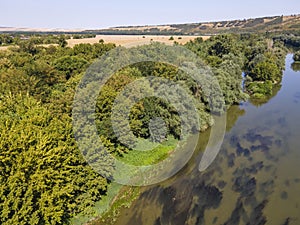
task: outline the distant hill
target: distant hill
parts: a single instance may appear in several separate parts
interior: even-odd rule
[[[148,26],[126,26],[103,29],[90,30],[78,29],[69,30],[65,29],[49,29],[27,28],[0,27],[0,32],[21,32],[58,33],[82,33],[105,34],[128,35],[210,35],[224,33],[237,33],[260,32],[292,32],[300,34],[300,15],[292,15],[290,16],[278,16],[246,19],[240,20],[236,20],[212,22],[202,22],[196,23],[176,24],[158,25]]]
[[[90,31],[91,32],[98,32],[102,34],[149,34],[156,35],[154,34],[168,35],[172,34],[185,35],[209,35],[223,33],[229,33],[262,32],[270,32],[293,31],[300,31],[300,15],[292,15],[290,16],[278,16],[258,18],[251,19],[235,20],[228,21],[208,22],[195,23],[179,24],[174,24],[151,26],[131,26],[117,27],[106,29]]]
[[[0,33],[12,33],[16,32],[23,33],[80,33],[86,31],[83,29],[57,29],[39,28],[24,28],[8,27],[4,27],[0,26]]]

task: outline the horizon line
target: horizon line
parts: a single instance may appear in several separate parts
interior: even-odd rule
[[[69,32],[76,31],[80,31],[97,30],[101,30],[118,28],[137,27],[159,26],[177,25],[194,24],[208,23],[215,22],[233,21],[240,20],[240,21],[247,20],[263,18],[281,17],[281,16],[285,17],[292,16],[300,16],[299,12],[298,14],[290,14],[274,15],[270,15],[255,17],[242,18],[222,19],[212,20],[193,22],[180,22],[176,23],[176,22],[172,23],[152,24],[124,25],[120,25],[108,27],[88,28],[89,27],[83,28],[57,28],[59,27],[53,28],[33,27],[16,27],[4,25],[0,25],[0,31],[6,31],[2,29],[14,29],[13,31],[17,30],[18,29],[23,30],[27,30],[31,31],[34,30],[38,31],[43,30],[50,31],[58,31],[56,32],[63,31],[71,31]]]

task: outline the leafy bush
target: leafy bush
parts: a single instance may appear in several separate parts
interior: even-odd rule
[[[274,82],[278,80],[278,78],[281,74],[281,72],[276,64],[272,62],[264,61],[257,63],[257,64],[252,71],[251,71],[253,75],[253,79],[257,81],[269,81]]]
[[[296,61],[300,61],[300,51],[298,51],[294,54],[293,59]]]
[[[254,95],[252,97],[261,98],[267,95],[271,95],[273,87],[272,82],[268,81],[266,82],[252,82],[247,86],[247,90]]]

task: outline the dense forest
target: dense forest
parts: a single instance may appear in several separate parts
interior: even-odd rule
[[[0,45],[15,45],[6,50],[0,50],[0,189],[0,224],[68,224],[72,218],[80,213],[86,213],[108,193],[111,181],[95,172],[85,161],[78,148],[72,129],[72,105],[76,88],[88,67],[100,57],[117,46],[110,43],[80,44],[72,48],[66,46],[66,36],[52,35],[32,35],[25,39],[20,36],[1,34]],[[251,96],[255,98],[263,98],[271,94],[275,86],[280,84],[285,56],[288,51],[290,37],[274,37],[252,34],[222,34],[205,41],[200,37],[183,46],[192,51],[211,68],[221,87],[227,107],[245,101]],[[130,124],[134,134],[141,139],[148,138],[150,134],[148,124],[153,117],[162,116],[168,128],[168,142],[150,155],[138,155],[118,141],[111,127],[111,110],[113,102],[124,86],[141,77],[148,76],[164,77],[177,82],[183,83],[195,99],[201,120],[201,129],[204,130],[213,124],[208,103],[202,94],[201,88],[182,71],[173,66],[158,62],[146,62],[132,65],[117,72],[106,84],[97,99],[96,116],[99,136],[113,155],[130,163],[150,164],[165,158],[180,135],[180,119],[177,112],[172,107],[159,98],[146,98],[139,102],[131,109]],[[58,44],[45,47],[39,44]],[[299,53],[294,55],[296,61],[299,57]]]

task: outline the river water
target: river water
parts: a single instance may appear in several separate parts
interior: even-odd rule
[[[224,141],[220,152],[213,164],[205,172],[199,172],[198,166],[209,138],[210,131],[201,134],[197,149],[188,164],[176,175],[163,183],[143,188],[139,197],[129,209],[123,209],[116,223],[118,225],[194,225],[198,224],[213,225],[237,225],[241,224],[250,225],[270,224],[275,225],[300,224],[300,105],[300,72],[293,71],[291,65],[294,62],[290,53],[286,59],[286,67],[281,86],[274,90],[273,96],[264,101],[256,101],[252,100],[230,108],[227,113],[227,129]]]

